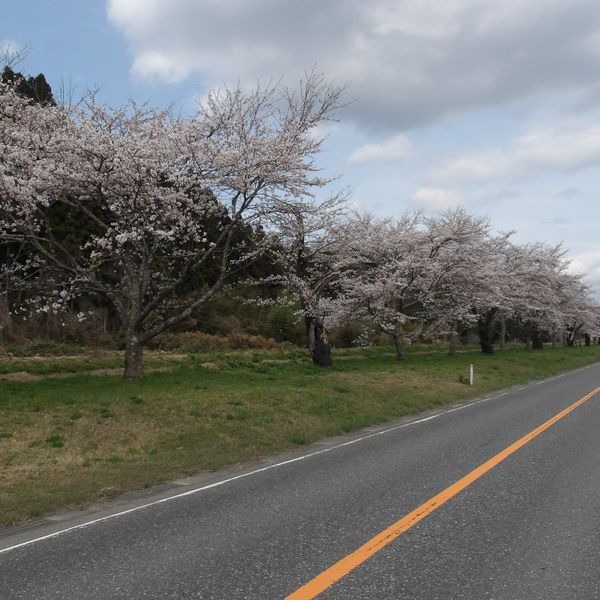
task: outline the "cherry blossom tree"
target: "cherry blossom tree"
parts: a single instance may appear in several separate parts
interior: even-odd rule
[[[404,358],[403,338],[417,321],[422,307],[422,298],[420,284],[421,264],[422,234],[419,230],[420,215],[406,215],[396,223],[389,219],[382,220],[367,214],[360,216],[352,223],[345,248],[345,262],[347,266],[342,283],[343,297],[347,313],[352,314],[359,320],[369,320],[381,331],[392,337],[399,361]]]
[[[143,375],[143,348],[153,337],[187,319],[194,310],[224,289],[236,272],[255,257],[260,249],[237,246],[235,239],[240,226],[259,220],[266,207],[284,196],[290,205],[301,205],[313,190],[326,184],[314,163],[323,142],[315,133],[315,126],[335,113],[342,89],[325,83],[322,76],[313,73],[294,91],[273,84],[247,92],[237,88],[213,92],[193,119],[174,118],[166,112],[130,104],[115,110],[96,102],[93,96],[70,114],[60,107],[34,105],[19,97],[9,85],[0,86],[0,137],[2,180],[0,191],[0,241],[26,243],[32,255],[25,263],[12,264],[12,276],[34,292],[41,310],[54,310],[83,295],[100,296],[114,307],[122,324],[125,347],[125,377],[134,379]],[[75,249],[59,237],[55,225],[57,215],[83,226]],[[195,290],[184,297],[180,293],[191,277],[198,282]],[[218,222],[218,234],[209,238],[207,222]],[[201,278],[208,263],[216,267],[211,278]]]
[[[527,348],[543,349],[543,337],[549,335],[559,327],[562,318],[558,295],[560,278],[568,264],[564,259],[565,253],[560,245],[552,246],[541,243],[520,245],[510,245],[505,253],[511,274],[510,297],[510,313],[516,321],[521,323],[526,335]]]
[[[425,219],[426,234],[425,238],[430,251],[431,260],[436,263],[437,278],[431,284],[427,303],[424,307],[423,319],[433,332],[449,335],[449,354],[456,354],[456,341],[459,325],[473,325],[476,320],[471,307],[473,299],[479,298],[486,292],[490,276],[487,263],[489,246],[490,224],[487,218],[476,216],[461,208],[446,211],[440,215]]]
[[[565,258],[566,253],[561,246],[538,243],[521,245],[512,242],[510,233],[489,237],[479,253],[481,268],[479,281],[473,288],[472,311],[476,314],[482,352],[494,353],[495,322],[499,319],[510,318],[513,323],[519,323],[526,336],[528,348],[543,349],[544,337],[552,338],[561,329],[579,330],[586,326],[594,331],[595,304],[590,297],[590,291],[579,278],[567,274],[568,262]],[[505,332],[501,330],[500,336],[504,338]]]
[[[404,357],[403,339],[426,332],[436,336],[451,333],[451,353],[456,351],[452,339],[459,325],[477,325],[482,353],[493,353],[496,322],[499,317],[522,323],[537,348],[543,347],[542,336],[564,327],[576,332],[587,328],[594,332],[592,304],[584,285],[577,285],[577,279],[567,275],[563,248],[540,243],[520,245],[511,242],[512,233],[491,234],[489,220],[471,215],[461,207],[430,218],[419,214],[408,214],[397,221],[377,219],[371,215],[363,215],[350,224],[350,232],[342,250],[341,303],[345,306],[346,318],[367,319],[393,339],[399,360]]]
[[[494,328],[498,318],[504,319],[511,311],[511,290],[515,280],[512,273],[510,262],[505,257],[511,246],[510,238],[514,232],[490,234],[485,237],[479,247],[477,256],[479,268],[471,289],[473,293],[469,303],[472,312],[476,320],[480,346],[483,353],[494,354]]]
[[[360,318],[371,320],[379,330],[393,337],[398,360],[404,359],[404,339],[409,335],[419,334],[425,329],[437,334],[455,331],[457,321],[472,321],[473,282],[481,271],[480,259],[482,240],[487,233],[488,221],[470,215],[462,209],[457,209],[436,217],[425,217],[419,213],[408,213],[397,221],[377,219],[371,215],[363,215],[353,223],[345,250],[347,268],[344,272],[343,295],[349,312]]]
[[[582,333],[596,337],[600,334],[600,305],[591,297],[592,289],[584,283],[581,276],[566,272],[561,274],[558,280],[558,307],[560,315],[559,327],[563,329],[566,345],[570,347],[575,346],[578,335]]]
[[[399,360],[404,357],[404,338],[427,330],[438,335],[456,332],[458,324],[477,323],[482,351],[492,353],[497,318],[509,318],[525,327],[539,348],[544,337],[565,329],[568,344],[574,344],[578,334],[596,335],[599,329],[598,307],[580,277],[569,274],[562,247],[542,244],[516,245],[509,234],[491,234],[489,222],[459,208],[431,218],[414,212],[395,220],[364,215],[349,219],[345,192],[323,202],[315,200],[315,192],[330,182],[320,175],[316,162],[322,143],[315,127],[335,114],[342,91],[313,73],[295,91],[273,84],[248,92],[236,87],[212,93],[193,118],[174,118],[170,113],[132,104],[114,110],[99,103],[93,95],[75,108],[38,103],[18,93],[13,83],[0,83],[0,243],[8,254],[0,265],[2,280],[24,291],[36,310],[57,311],[82,299],[98,299],[112,307],[122,325],[126,378],[139,378],[143,372],[143,349],[153,337],[187,320],[194,311],[224,290],[265,250],[271,253],[278,271],[266,279],[281,286],[296,305],[306,326],[308,348],[316,365],[331,366],[327,329],[348,320],[367,320],[392,337]],[[253,238],[241,234],[255,227],[265,233]]]
[[[269,249],[279,272],[263,280],[279,285],[293,302],[305,324],[307,344],[313,363],[326,368],[332,365],[331,349],[327,337],[327,329],[340,323],[341,315],[336,299],[338,282],[343,264],[344,225],[347,213],[347,192],[341,192],[324,201],[308,201],[302,203],[279,201],[270,205],[268,218],[277,240]]]

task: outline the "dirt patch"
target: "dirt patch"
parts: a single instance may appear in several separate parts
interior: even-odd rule
[[[105,369],[98,369],[76,373],[68,373],[56,374],[63,376],[72,376],[80,374],[91,376],[101,376],[114,375],[112,376],[120,375],[124,372],[122,368],[107,368]],[[147,369],[146,372],[149,372],[153,370]],[[53,378],[50,375],[49,378]]]
[[[45,374],[34,374],[24,371],[2,374],[0,374],[0,381],[22,382],[24,383],[52,379],[67,379],[82,375],[85,376],[120,376],[124,370],[120,368],[110,368],[85,371],[69,372]],[[145,369],[145,373],[167,372],[174,369],[175,365],[171,367],[160,367]],[[216,364],[214,368],[219,368]]]
[[[292,360],[290,359],[266,359],[261,361],[260,360],[261,364],[269,364],[273,365],[282,364],[288,364],[292,362]]]
[[[44,378],[44,376],[36,375],[23,371],[19,372],[16,372],[5,374],[0,375],[0,380],[6,381],[19,382],[25,382],[38,381]]]
[[[220,368],[218,364],[211,362],[204,362],[206,363],[201,363],[201,365],[200,366],[206,369],[218,369]]]
[[[92,356],[96,357],[112,356],[118,354],[113,352],[103,352],[105,353],[83,354],[61,355],[22,355],[24,356],[18,355],[6,354],[0,353],[0,363],[10,362],[15,360],[26,361],[46,361],[50,359],[53,361],[65,361],[81,359],[88,359]]]

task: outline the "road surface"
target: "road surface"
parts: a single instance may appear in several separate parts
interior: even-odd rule
[[[600,365],[593,366],[456,407],[331,440],[262,463],[248,469],[215,474],[202,481],[188,481],[103,508],[103,512],[88,512],[0,535],[0,596],[1,600],[86,599],[296,599],[525,600],[592,600],[600,598],[600,394],[590,395],[600,384]]]

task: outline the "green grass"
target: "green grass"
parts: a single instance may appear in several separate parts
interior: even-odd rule
[[[119,377],[76,374],[68,378],[26,382],[0,381],[0,525],[15,525],[65,507],[83,506],[95,500],[201,471],[249,461],[322,438],[415,413],[594,362],[600,361],[600,347],[545,349],[542,353],[517,349],[489,357],[472,351],[451,358],[439,347],[414,347],[404,363],[398,363],[388,349],[338,351],[333,369],[320,369],[309,364],[302,351],[225,353],[219,355],[149,356],[149,363],[172,368],[167,372],[154,372],[137,382],[125,382]],[[64,359],[37,359],[38,373],[56,373],[65,368]],[[74,358],[90,372],[118,356]],[[22,359],[3,359],[3,371],[23,370]],[[465,385],[469,363],[475,364],[475,387]]]

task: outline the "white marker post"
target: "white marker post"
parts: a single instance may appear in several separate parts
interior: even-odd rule
[[[470,364],[469,375],[469,382],[470,386],[473,386],[474,380],[474,369],[473,364]]]

